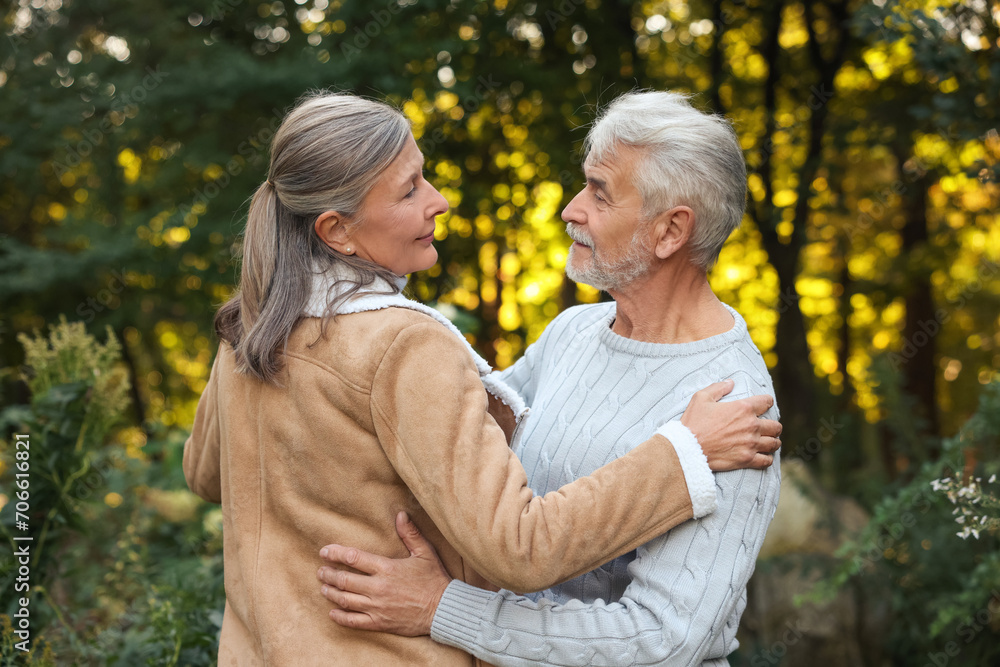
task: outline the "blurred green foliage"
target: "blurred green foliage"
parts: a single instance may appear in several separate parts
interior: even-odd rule
[[[860,534],[846,541],[838,553],[839,563],[809,598],[826,600],[847,584],[862,587],[869,598],[888,601],[894,621],[890,625],[886,649],[896,665],[924,664],[929,654],[942,653],[950,641],[962,649],[958,656],[948,656],[948,664],[985,665],[1000,662],[1000,560],[1000,462],[1000,382],[993,382],[984,389],[977,410],[955,436],[943,440],[941,458],[925,462],[908,482],[885,489],[885,496],[875,505],[870,522]],[[978,528],[975,535],[968,535],[965,529],[972,521]],[[904,405],[897,406],[898,414],[905,414]],[[963,507],[973,508],[967,515]]]
[[[0,468],[5,489],[14,489],[13,479],[22,461],[28,476],[28,531],[15,525],[14,503],[3,513],[0,532],[13,551],[15,535],[30,535],[31,637],[33,664],[122,665],[214,665],[222,616],[221,510],[205,506],[185,490],[180,461],[184,439],[179,431],[166,432],[140,449],[125,444],[136,437],[136,428],[120,428],[128,386],[118,343],[111,332],[103,345],[87,333],[83,324],[62,322],[46,336],[19,336],[26,352],[25,381],[31,389],[30,405],[6,407],[0,414],[5,430],[29,435],[29,448],[15,448],[14,439],[5,440],[0,451]],[[18,652],[10,621],[23,594],[15,592],[18,563],[7,553],[0,564],[0,596],[4,621],[0,659],[11,664]]]

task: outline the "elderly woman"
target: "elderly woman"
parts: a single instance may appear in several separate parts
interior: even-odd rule
[[[393,558],[408,554],[391,521],[403,509],[433,545],[451,576],[486,587],[490,583],[515,590],[538,590],[590,570],[693,517],[695,508],[685,475],[706,462],[690,433],[678,424],[671,442],[659,434],[598,471],[543,497],[534,497],[522,466],[510,449],[526,412],[519,397],[495,377],[458,331],[435,311],[400,296],[406,274],[430,268],[437,260],[433,234],[436,216],[448,210],[444,197],[422,177],[423,160],[403,114],[383,104],[347,95],[321,94],[307,97],[285,118],[272,143],[269,176],[253,196],[246,228],[239,291],[215,317],[220,346],[184,454],[184,472],[192,491],[223,506],[226,605],[219,652],[219,665],[473,665],[474,657],[424,638],[350,630],[327,620],[328,603],[316,594],[314,580],[321,545],[334,541]],[[719,404],[702,395],[684,415],[716,470],[743,467],[755,452],[774,449],[774,438],[757,438],[759,430],[734,425],[751,410],[746,403]]]

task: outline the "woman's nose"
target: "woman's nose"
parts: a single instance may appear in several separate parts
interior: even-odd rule
[[[432,202],[434,216],[441,215],[449,210],[449,204],[446,198],[434,187],[435,196]]]

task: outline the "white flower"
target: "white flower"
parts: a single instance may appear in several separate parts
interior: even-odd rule
[[[957,523],[962,524],[964,524],[966,516],[962,515],[963,516],[960,516],[955,519]]]
[[[992,474],[988,481],[988,482],[992,484],[993,483],[996,481],[996,474]]]

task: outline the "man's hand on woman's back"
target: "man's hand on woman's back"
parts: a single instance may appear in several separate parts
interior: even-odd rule
[[[734,387],[732,379],[710,385],[694,394],[680,421],[694,433],[707,459],[711,470],[718,472],[735,470],[745,468],[764,469],[773,464],[773,454],[781,445],[779,438],[782,428],[778,421],[759,418],[773,406],[774,400],[770,395],[760,395],[734,401],[720,402]]]

